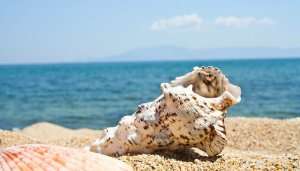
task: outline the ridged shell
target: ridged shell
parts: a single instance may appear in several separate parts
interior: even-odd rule
[[[25,145],[15,146],[3,149],[0,149],[0,170],[3,171],[58,171],[56,170],[65,171],[107,171],[111,170],[118,171],[128,171],[132,170],[129,166],[122,162],[116,159],[103,155],[84,151],[76,149],[47,145],[35,144],[30,145]]]

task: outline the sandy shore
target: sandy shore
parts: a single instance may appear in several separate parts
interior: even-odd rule
[[[216,157],[209,158],[199,150],[195,149],[177,152],[172,152],[162,151],[155,154],[146,154],[118,157],[122,160],[130,164],[137,170],[228,170],[300,170],[300,118],[284,120],[279,120],[259,118],[227,118],[226,123],[228,140],[228,144],[222,154]],[[101,135],[101,130],[96,130],[84,129],[74,130],[48,123],[38,123],[15,132],[9,131],[0,131],[0,147],[6,147],[18,144],[39,143],[52,144],[77,148],[81,148],[88,144]]]

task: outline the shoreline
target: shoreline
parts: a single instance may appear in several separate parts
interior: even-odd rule
[[[132,166],[137,170],[168,170],[176,168],[179,169],[200,169],[223,170],[250,169],[261,170],[265,168],[270,169],[300,169],[300,118],[277,119],[265,118],[231,117],[225,119],[228,142],[223,152],[217,157],[207,157],[204,153],[197,149],[186,150],[183,152],[175,152],[163,151],[152,154],[141,154],[124,156],[118,157]],[[101,135],[101,130],[96,130],[84,128],[78,129],[71,129],[50,123],[44,122],[40,122],[26,127],[17,131],[0,130],[0,148],[23,144],[38,143],[49,144],[77,148],[82,148],[86,145],[92,142]]]

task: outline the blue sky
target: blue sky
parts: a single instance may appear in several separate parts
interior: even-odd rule
[[[0,0],[0,63],[48,62],[80,61],[97,59],[108,56],[116,55],[137,48],[164,46],[175,46],[189,48],[212,48],[235,47],[282,47],[287,48],[300,47],[300,19],[300,1],[290,0],[239,0],[206,1],[194,0],[187,1],[155,0],[148,1],[132,0],[89,1],[65,0],[37,1],[31,0],[22,1],[12,0],[6,1]]]

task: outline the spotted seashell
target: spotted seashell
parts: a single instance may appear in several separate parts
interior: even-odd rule
[[[212,67],[204,67],[200,68],[196,67],[193,71],[183,76],[178,78],[170,83],[161,83],[162,95],[153,101],[139,105],[137,110],[132,116],[124,116],[119,122],[117,126],[105,129],[103,136],[95,141],[93,144],[87,147],[88,150],[101,153],[108,155],[119,155],[127,153],[150,153],[160,149],[174,150],[187,148],[196,147],[206,152],[208,156],[213,156],[219,154],[223,149],[226,144],[226,132],[224,122],[225,115],[228,108],[235,104],[240,102],[240,98],[241,92],[239,87],[231,84],[224,74],[219,70]]]
[[[81,150],[69,148],[55,146],[36,144],[30,145],[23,145],[0,149],[0,170],[3,171],[59,171],[105,171],[109,170],[126,171],[131,171],[132,169],[124,163],[118,160],[104,155],[88,152]]]

